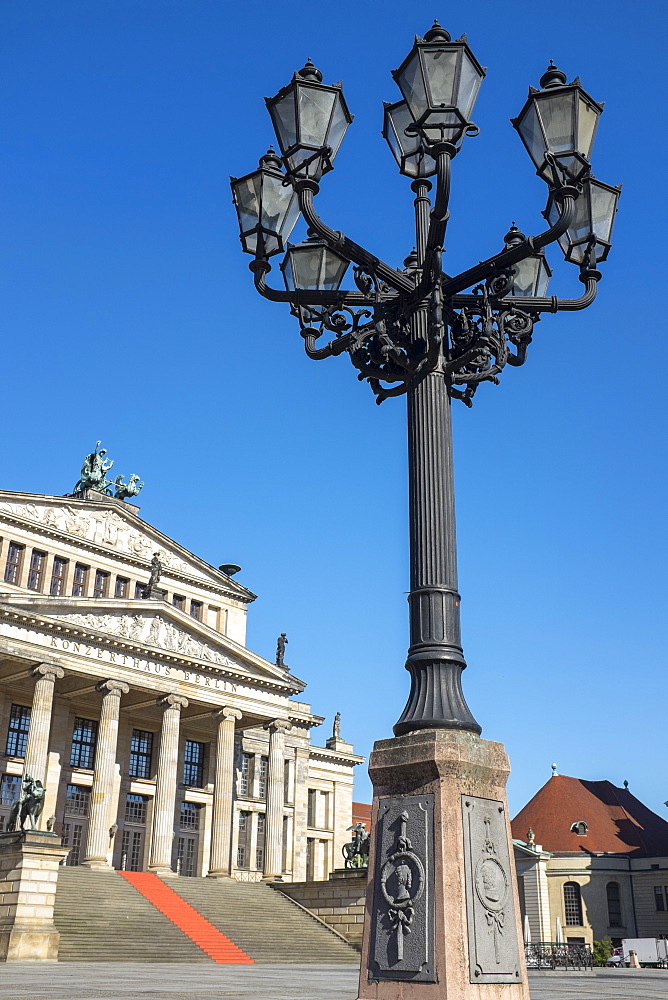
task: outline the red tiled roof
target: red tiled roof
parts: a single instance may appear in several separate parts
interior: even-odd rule
[[[668,856],[668,823],[645,806],[626,789],[617,787],[608,781],[589,781],[561,775],[554,775],[546,783],[512,821],[513,837],[526,842],[529,827],[535,832],[535,842],[551,853],[599,852],[627,854],[643,857]],[[587,835],[583,837],[571,831],[571,825],[584,820],[588,828]]]
[[[366,830],[369,831],[371,827],[371,805],[357,802],[352,802],[352,823],[362,822],[366,824]]]

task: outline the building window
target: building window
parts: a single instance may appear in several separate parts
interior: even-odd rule
[[[237,867],[242,868],[248,867],[248,842],[250,834],[251,813],[248,811],[239,811],[239,833],[237,853]]]
[[[181,595],[174,594],[172,598],[172,603],[174,607],[181,611],[185,611],[185,604],[186,598]]]
[[[54,557],[50,587],[50,596],[63,596],[65,589],[65,581],[68,561],[58,556]]]
[[[255,866],[257,870],[262,870],[264,866],[265,840],[266,826],[266,817],[264,813],[257,813],[257,834],[256,851]]]
[[[654,886],[655,907],[656,911],[664,912],[666,908],[663,890],[662,886]]]
[[[202,622],[203,610],[203,603],[195,600],[191,600],[190,607],[190,616]]]
[[[242,753],[241,764],[238,783],[238,795],[249,796],[250,794],[251,774],[251,755],[247,753]]]
[[[24,546],[11,542],[8,549],[8,553],[5,567],[4,580],[8,583],[18,585],[20,579],[22,562],[24,550]]]
[[[140,778],[149,779],[151,775],[151,764],[153,740],[153,733],[150,732],[133,729],[131,741],[131,746],[129,772],[130,776]]]
[[[6,756],[25,758],[25,751],[30,723],[31,709],[27,707],[18,705],[12,705],[11,707],[9,724],[6,747]]]
[[[46,559],[46,553],[37,550],[33,550],[31,555],[27,586],[30,590],[41,591],[43,582],[43,578]]]
[[[87,597],[87,591],[89,567],[78,563],[75,565],[72,592],[72,596],[79,597]]]
[[[3,774],[0,783],[0,806],[11,806],[19,799],[21,784],[21,777],[16,775]]]
[[[116,577],[114,594],[115,598],[128,598],[130,581],[126,578],[119,576]]]
[[[613,881],[608,883],[606,887],[608,912],[608,923],[610,927],[622,927],[622,922],[620,888],[619,884]]]
[[[142,584],[143,583],[135,582],[135,588],[134,599],[144,599],[144,593],[146,589],[146,585]]]
[[[87,816],[90,797],[90,789],[86,787],[72,784],[68,784],[66,790],[65,813],[72,815]]]
[[[588,828],[587,823],[583,821],[579,821],[572,824],[570,830],[578,835],[583,837],[587,836]]]
[[[63,823],[62,830],[62,846],[71,848],[65,862],[66,866],[78,866],[81,859],[83,825],[79,823]]]
[[[205,744],[194,741],[186,740],[185,745],[184,770],[183,782],[188,786],[195,787],[203,787],[204,781],[204,762]]]
[[[93,593],[93,598],[106,598],[108,594],[108,590],[110,573],[96,569]]]
[[[317,796],[317,791],[314,789],[308,789],[307,826],[310,828],[315,828],[317,824],[316,823]]]
[[[70,766],[93,770],[98,724],[96,720],[89,720],[77,717],[75,721],[70,758]]]
[[[127,794],[125,808],[125,823],[142,824],[146,824],[147,806],[147,797],[136,794]]]
[[[575,882],[566,882],[563,887],[565,916],[565,922],[567,926],[582,926],[583,922],[580,885]]]
[[[180,826],[181,830],[189,830],[198,831],[200,823],[200,811],[201,807],[199,804],[190,802],[182,802],[180,810]]]
[[[262,755],[259,759],[258,784],[258,797],[261,799],[266,799],[267,791],[268,763],[268,758]]]
[[[141,867],[143,851],[143,846],[142,841],[143,835],[142,831],[124,829],[122,837],[121,855],[120,864],[121,870],[140,871]]]

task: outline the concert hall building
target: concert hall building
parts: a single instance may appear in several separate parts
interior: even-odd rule
[[[352,821],[353,770],[362,760],[336,731],[323,747],[311,745],[311,729],[324,723],[300,697],[306,685],[285,667],[266,660],[245,646],[247,609],[256,596],[233,578],[234,567],[215,568],[140,519],[136,505],[90,489],[67,497],[0,492],[0,830],[4,829],[24,772],[43,782],[47,790],[41,828],[53,828],[70,848],[67,864],[253,880],[280,876],[289,881],[324,878],[342,865],[341,849]],[[161,563],[159,582],[146,594],[155,552]]]

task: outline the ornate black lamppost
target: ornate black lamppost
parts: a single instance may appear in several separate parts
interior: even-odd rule
[[[433,760],[446,751],[460,760],[500,745],[477,740],[481,730],[462,696],[461,673],[465,665],[460,636],[455,530],[450,401],[455,398],[470,407],[479,382],[496,382],[505,365],[522,366],[540,314],[584,309],[593,302],[601,275],[596,265],[607,257],[619,190],[593,178],[589,159],[602,106],[551,64],[513,123],[548,189],[547,230],[529,239],[512,226],[499,253],[453,277],[442,272],[442,252],[447,224],[451,165],[465,138],[479,132],[470,119],[484,72],[463,37],[456,41],[436,22],[393,74],[404,100],[385,106],[384,135],[415,196],[415,248],[398,271],[322,221],[313,206],[322,176],[330,169],[351,118],[339,84],[327,87],[310,60],[268,104],[281,155],[268,151],[253,174],[231,181],[244,250],[255,256],[250,265],[258,292],[273,301],[289,303],[299,322],[307,355],[316,360],[346,353],[379,402],[406,393],[408,418],[410,520],[410,645],[406,666],[412,679],[409,699],[393,731],[401,740],[379,742],[371,761],[378,829],[372,849],[381,888],[371,891],[360,995],[382,997],[382,991],[365,993],[364,981],[446,981],[447,947],[439,951],[438,930],[446,880],[439,868],[439,841],[474,828],[482,831],[484,804],[476,821],[467,816],[477,802],[504,805],[503,780],[447,786],[407,778],[395,755],[396,775],[391,780],[384,756],[403,749],[404,757],[417,753],[417,730],[431,730]],[[467,941],[470,988],[490,982],[515,983],[513,998],[528,995],[517,947],[499,958],[512,934],[482,886],[478,864],[462,855],[460,867],[466,913],[458,933]],[[542,250],[557,240],[569,262],[577,264],[584,292],[577,300],[545,296],[550,274]],[[427,822],[421,861],[405,830],[416,823],[410,803],[429,813],[436,796],[436,817]],[[459,794],[470,797],[456,831],[444,821],[447,803]],[[415,884],[435,885],[434,891],[399,888],[396,859],[403,853]],[[286,291],[269,287],[270,256],[281,254]],[[489,956],[475,937],[477,906],[494,945]],[[308,240],[295,246],[286,242],[300,213],[309,227]],[[496,861],[494,831],[488,823],[481,841],[484,859]],[[341,289],[351,263],[356,290]],[[389,791],[399,819],[382,810]],[[474,734],[458,742],[444,733]],[[497,757],[488,774],[504,771]]]

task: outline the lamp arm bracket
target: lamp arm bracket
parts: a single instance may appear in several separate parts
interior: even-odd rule
[[[503,269],[521,261],[556,240],[567,231],[573,220],[577,191],[573,188],[569,187],[560,190],[566,193],[558,200],[560,212],[559,217],[555,224],[541,234],[509,248],[457,275],[444,281],[443,292],[445,296],[449,297],[484,280],[497,270]]]
[[[413,291],[413,283],[407,276],[391,267],[339,232],[333,230],[321,220],[314,208],[313,199],[320,186],[311,179],[299,179],[294,182],[294,188],[298,195],[300,208],[307,224],[311,228],[326,242],[329,247],[356,264],[373,273],[396,291],[404,293]]]
[[[300,331],[304,341],[305,351],[309,358],[316,360],[320,360],[340,355],[347,350],[350,345],[351,338],[349,334],[345,334],[331,341],[322,348],[315,348],[316,339],[320,336],[320,332],[314,328],[305,328]]]
[[[297,290],[291,291],[275,289],[269,286],[266,281],[266,276],[271,270],[271,266],[265,258],[257,258],[249,264],[249,268],[253,271],[256,290],[264,297],[272,301],[289,303],[296,306],[304,305],[323,306],[337,306],[345,304],[353,306],[372,306],[376,304],[377,298],[354,291],[341,291]]]

